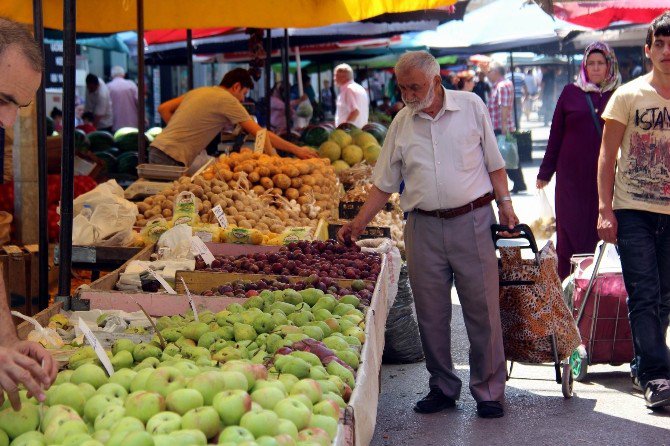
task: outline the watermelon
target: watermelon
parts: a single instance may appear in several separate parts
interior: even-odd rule
[[[354,129],[358,130],[358,128],[354,125],[350,123],[346,122],[341,124],[336,128],[342,130],[343,130],[348,133],[351,133]]]
[[[75,150],[78,152],[88,152],[91,147],[90,142],[85,132],[79,129],[74,129]]]
[[[116,169],[117,157],[108,151],[99,151],[94,153],[95,156],[102,161],[106,172],[114,172]]]
[[[118,130],[114,135],[114,145],[119,148],[123,152],[138,152],[138,130],[134,128],[129,127],[125,127]],[[148,138],[147,139],[145,135],[148,144]]]
[[[301,138],[303,142],[307,145],[312,146],[319,146],[323,143],[328,140],[331,131],[324,127],[320,126],[308,126],[303,132]]]
[[[95,152],[107,150],[114,146],[114,138],[112,134],[106,131],[95,131],[88,134],[87,136],[90,142],[91,150]]]
[[[116,147],[111,147],[107,149],[106,148],[105,152],[109,153],[115,156],[116,157],[118,157],[121,153],[120,149]]]
[[[159,127],[154,127],[148,130],[147,130],[145,134],[153,139],[154,138],[159,134],[162,132],[163,128]]]
[[[136,168],[138,164],[138,154],[135,152],[125,152],[118,156],[118,171],[119,173],[136,175]]]
[[[363,127],[363,131],[364,131],[374,136],[378,140],[379,145],[383,145],[387,131],[387,128],[383,125],[379,123],[370,123]]]

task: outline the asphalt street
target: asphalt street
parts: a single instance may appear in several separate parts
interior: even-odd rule
[[[428,392],[428,374],[423,363],[396,365],[383,365],[376,431],[371,444],[375,446],[400,445],[406,446],[453,445],[653,445],[670,445],[670,407],[657,413],[645,408],[642,394],[634,390],[630,382],[628,365],[592,365],[584,382],[574,383],[574,396],[570,399],[563,398],[560,384],[556,384],[553,364],[535,365],[515,364],[506,388],[505,417],[486,421],[477,417],[475,403],[468,390],[468,343],[457,293],[452,289],[453,318],[452,325],[453,356],[457,371],[463,382],[463,391],[457,408],[430,415],[416,414],[412,409],[415,402]],[[534,184],[549,130],[537,123],[523,122],[521,128],[532,129],[534,143],[533,162],[524,166],[523,171],[529,192],[512,197],[515,209],[522,223],[536,219],[537,203]],[[547,188],[547,194],[553,204],[553,180]]]

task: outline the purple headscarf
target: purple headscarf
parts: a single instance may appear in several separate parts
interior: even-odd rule
[[[621,76],[619,72],[617,59],[613,51],[606,43],[597,41],[591,44],[586,47],[583,59],[581,64],[579,76],[575,85],[585,92],[598,92],[602,93],[616,89],[621,83]],[[603,81],[599,84],[592,83],[588,79],[586,68],[587,59],[593,51],[601,52],[604,56],[608,64],[608,71]]]

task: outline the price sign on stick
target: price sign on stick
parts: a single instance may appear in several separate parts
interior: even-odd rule
[[[223,229],[227,228],[228,224],[227,218],[220,204],[217,205],[211,209],[216,218]]]
[[[255,140],[254,151],[256,153],[263,153],[266,145],[267,131],[266,129],[260,129],[256,134]]]
[[[159,282],[168,293],[169,294],[174,294],[176,295],[177,293],[167,282],[163,277],[156,273],[153,269],[149,268],[148,270],[153,277]]]
[[[110,360],[105,351],[102,347],[97,339],[84,320],[79,316],[78,326],[91,346],[92,346],[97,356],[109,375],[110,376],[114,375],[114,370]]]
[[[195,321],[199,321],[198,313],[192,296],[189,289],[186,284],[182,276],[180,278],[186,292],[188,300],[193,312]]]
[[[191,251],[194,256],[201,256],[203,260],[207,265],[211,265],[215,258],[209,249],[199,237],[193,236],[191,240]]]
[[[133,300],[140,309],[144,314],[150,323],[159,339],[161,346],[161,348],[165,348],[166,344],[165,340],[151,317],[147,312],[142,305],[133,298]]]

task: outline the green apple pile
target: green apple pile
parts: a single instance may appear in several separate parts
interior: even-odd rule
[[[6,402],[0,411],[0,446],[56,445],[111,446],[238,444],[247,446],[330,445],[335,437],[339,419],[354,387],[364,336],[364,315],[355,296],[343,296],[340,300],[317,289],[290,290],[264,291],[241,304],[234,303],[219,313],[201,312],[197,322],[192,314],[158,318],[156,326],[167,343],[163,349],[157,336],[151,342],[136,344],[127,339],[117,339],[109,353],[115,372],[110,378],[101,366],[91,346],[80,348],[70,358],[68,369],[60,372],[54,385],[46,392],[47,398],[43,408],[21,391],[22,409],[16,413]]]

